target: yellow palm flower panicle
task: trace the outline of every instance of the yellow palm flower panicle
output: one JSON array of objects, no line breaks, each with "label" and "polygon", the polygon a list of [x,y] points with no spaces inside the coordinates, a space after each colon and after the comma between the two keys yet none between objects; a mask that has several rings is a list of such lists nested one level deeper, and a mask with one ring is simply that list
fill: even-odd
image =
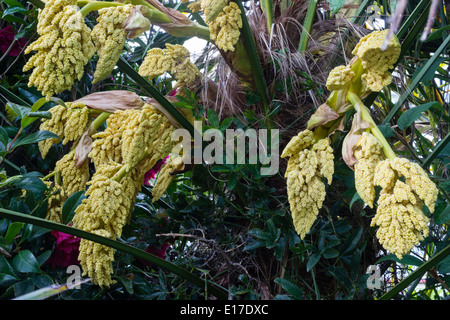
[{"label": "yellow palm flower panicle", "polygon": [[226,52],[235,50],[235,46],[239,39],[240,35],[240,29],[242,28],[242,24],[241,11],[236,3],[231,2],[225,7],[224,7],[223,11],[219,13],[215,19],[208,23],[208,26],[210,30],[210,34],[211,40],[213,40],[218,48]]},{"label": "yellow palm flower panicle", "polygon": [[296,156],[291,157],[288,162],[288,166],[285,175],[287,179],[288,199],[290,205],[293,222],[295,229],[302,239],[309,231],[315,221],[321,207],[322,203],[325,198],[325,186],[321,179],[316,175],[316,171],[318,162],[316,154],[312,151],[308,149],[304,149]]},{"label": "yellow palm flower panicle", "polygon": [[[79,247],[79,254],[78,258],[83,269],[83,275],[90,277],[92,282],[106,289],[116,282],[110,278],[113,271],[112,263],[114,260],[114,249],[92,241],[81,239]],[[102,229],[93,230],[92,233],[108,238],[113,239],[115,238],[109,231]]]},{"label": "yellow palm flower panicle", "polygon": [[[39,129],[49,131],[54,133],[63,140],[64,136],[64,130],[67,119],[67,115],[68,115],[66,107],[61,105],[57,105],[49,109],[49,111],[51,114],[51,119],[43,119]],[[42,158],[45,158],[48,152],[52,145],[58,143],[60,140],[56,138],[51,138],[49,139],[38,141],[38,145]]]},{"label": "yellow palm flower panicle", "polygon": [[81,166],[77,167],[75,165],[75,151],[71,151],[62,158],[56,162],[55,171],[60,172],[62,180],[62,185],[65,193],[69,196],[79,191],[83,191],[86,189],[86,185],[89,180],[90,176],[89,171],[89,164],[86,160]]},{"label": "yellow palm flower panicle", "polygon": [[187,48],[181,45],[166,44],[166,49],[154,48],[149,50],[143,62],[139,68],[139,74],[142,76],[146,76],[151,79],[166,72],[170,73],[177,81],[175,87],[183,89],[184,87],[188,88],[195,83],[196,79],[200,76],[197,66],[190,61],[190,53]]},{"label": "yellow palm flower panicle", "polygon": [[176,172],[183,169],[184,167],[183,157],[170,155],[168,161],[163,165],[159,174],[157,178],[156,184],[154,186],[152,190],[152,203],[160,199],[160,198],[175,179],[176,177]]},{"label": "yellow palm flower panicle", "polygon": [[67,200],[68,196],[63,187],[56,183],[53,183],[49,181],[43,181],[46,185],[48,189],[52,192],[48,199],[47,206],[47,212],[45,218],[47,220],[56,222],[61,223],[62,219],[62,207],[65,201]]},{"label": "yellow palm flower panicle", "polygon": [[82,103],[77,102],[73,103],[68,102],[70,103],[66,103],[67,108],[67,119],[64,128],[64,134],[63,145],[71,141],[76,141],[82,136],[86,129],[89,121],[89,108]]},{"label": "yellow palm flower panicle", "polygon": [[387,70],[392,69],[400,54],[401,48],[400,42],[396,36],[393,36],[390,40],[386,50],[382,50],[382,46],[389,30],[385,30],[381,31],[374,31],[362,38],[360,40],[352,52],[356,56],[360,59],[365,70],[365,72],[361,77],[364,87],[368,90],[378,92],[384,87],[391,83],[392,77],[389,71]]},{"label": "yellow palm flower panicle", "polygon": [[427,173],[419,164],[412,162],[407,159],[403,158],[395,158],[390,161],[391,167],[399,174],[405,178],[405,181],[426,205],[433,214],[437,197],[439,192],[435,184],[430,179]]},{"label": "yellow palm flower panicle", "polygon": [[354,165],[355,183],[356,190],[363,201],[371,208],[373,208],[375,197],[375,189],[374,182],[375,168],[379,162],[385,159],[384,153],[381,145],[378,141],[371,133],[363,132],[361,137],[355,145],[354,155],[358,162]]},{"label": "yellow palm flower panicle", "polygon": [[72,3],[67,1],[50,0],[46,4],[45,8],[39,13],[38,31],[40,38],[28,46],[25,52],[27,54],[33,51],[38,51],[35,55],[31,57],[23,69],[23,71],[33,70],[29,78],[28,86],[35,86],[48,100],[52,95],[60,93],[71,88],[76,79],[80,80],[83,74],[85,65],[95,52],[95,48],[90,37],[90,30],[86,25],[83,18],[76,5],[66,5]]},{"label": "yellow palm flower panicle", "polygon": [[318,170],[319,176],[323,177],[327,179],[328,184],[331,184],[334,171],[334,157],[333,150],[330,145],[330,140],[327,138],[321,139],[316,143],[312,146],[312,151],[316,153],[318,161]]},{"label": "yellow palm flower panicle", "polygon": [[150,138],[148,144],[145,150],[146,157],[141,161],[137,167],[137,168],[143,175],[155,165],[157,161],[166,158],[170,153],[173,148],[174,144],[172,140],[172,134],[175,129],[168,118],[164,114],[151,104],[147,104],[143,107],[143,111],[147,113],[150,121],[151,131],[147,132]]},{"label": "yellow palm flower panicle", "polygon": [[307,129],[294,136],[282,152],[282,157],[289,157],[288,165],[285,175],[287,179],[288,200],[290,204],[291,212],[295,229],[302,239],[308,233],[317,217],[326,195],[325,189],[325,185],[322,179],[326,178],[328,183],[331,183],[334,170],[334,155],[328,138],[321,139],[315,141],[313,133]]},{"label": "yellow palm flower panicle", "polygon": [[130,119],[124,132],[123,131],[122,144],[122,157],[126,163],[135,166],[140,162],[145,154],[151,154],[152,152],[153,141],[157,138],[157,132],[161,123],[164,119],[164,115],[155,108],[151,112],[145,105],[142,110]]},{"label": "yellow palm flower panicle", "polygon": [[[132,204],[125,187],[123,183],[113,180],[114,175],[123,167],[115,162],[108,165],[100,165],[89,183],[88,181],[89,188],[86,193],[86,197],[77,208],[73,220],[74,227],[87,231],[102,235],[107,237],[113,239],[121,235],[122,229],[128,217],[130,210]],[[80,252],[79,259],[85,274],[86,274],[97,284],[103,287],[109,287],[113,282],[111,278],[112,268],[111,264],[114,258],[114,251],[105,246],[101,245],[82,239],[80,243]]]},{"label": "yellow palm flower panicle", "polygon": [[[201,9],[201,2],[203,1],[199,0],[188,4],[188,8],[193,12],[196,13],[194,12],[199,12]],[[189,1],[185,1],[183,2],[182,0],[183,4],[184,3]]]},{"label": "yellow palm flower panicle", "polygon": [[[429,178],[427,173],[418,165],[404,158],[394,158],[381,161],[376,167],[375,171],[374,184],[382,187],[378,204],[377,212],[371,223],[372,226],[379,226],[377,233],[377,237],[386,249],[400,257],[407,253],[425,237],[428,235],[428,226],[429,220],[422,210],[424,202],[432,213],[434,210],[435,203],[437,199],[438,191],[435,185]],[[404,178],[405,182],[401,182],[400,178]]]},{"label": "yellow palm flower panicle", "polygon": [[94,84],[110,75],[114,68],[119,58],[124,46],[126,40],[127,34],[123,27],[125,21],[132,11],[133,5],[126,5],[124,6],[112,7],[104,8],[99,10],[99,16],[97,19],[97,23],[93,29],[91,35],[96,47],[99,58],[95,72],[93,82]]},{"label": "yellow palm flower panicle", "polygon": [[205,15],[205,22],[208,23],[214,20],[223,10],[229,3],[229,0],[202,0],[201,3],[201,8],[203,12]]},{"label": "yellow palm flower panicle", "polygon": [[122,154],[122,136],[127,127],[128,119],[140,111],[135,109],[129,109],[131,110],[117,111],[109,116],[106,122],[107,126],[105,130],[92,135],[93,140],[92,149],[89,155],[96,167],[107,164],[111,161],[118,163],[123,163]]},{"label": "yellow palm flower panicle", "polygon": [[283,150],[281,157],[283,158],[288,157],[290,157],[296,155],[302,150],[307,147],[308,147],[312,144],[314,140],[314,136],[312,131],[311,131],[307,129],[305,130],[300,132],[290,140]]},{"label": "yellow palm flower panicle", "polygon": [[435,204],[439,192],[435,184],[430,179],[426,171],[417,164],[405,158],[400,158],[396,157],[396,158],[385,160],[379,163],[376,168],[374,181],[375,185],[380,186],[385,189],[392,189],[396,181],[401,177],[405,178],[405,183],[410,186],[412,190],[425,204],[432,213],[434,212]]},{"label": "yellow palm flower panicle", "polygon": [[409,185],[397,180],[393,189],[383,189],[378,200],[378,205],[377,212],[371,222],[371,226],[379,226],[376,235],[380,243],[385,249],[394,254],[400,259],[428,235],[428,226],[429,220],[423,213],[421,209],[422,205],[422,201],[416,197]]},{"label": "yellow palm flower panicle", "polygon": [[342,66],[338,66],[331,70],[327,79],[326,85],[328,90],[332,91],[335,90],[341,90],[354,78],[355,74],[351,69],[349,66],[345,66],[341,65]]}]

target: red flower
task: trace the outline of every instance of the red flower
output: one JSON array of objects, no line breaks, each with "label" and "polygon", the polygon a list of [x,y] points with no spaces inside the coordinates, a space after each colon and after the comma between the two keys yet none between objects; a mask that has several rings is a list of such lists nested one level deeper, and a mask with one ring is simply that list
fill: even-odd
[{"label": "red flower", "polygon": [[47,262],[50,266],[54,268],[63,267],[67,267],[71,265],[77,265],[81,262],[78,261],[79,250],[80,238],[77,238],[72,235],[56,231],[52,231],[52,235],[56,238],[56,242],[55,247],[52,254]]},{"label": "red flower", "polygon": [[[8,26],[0,30],[0,52],[5,53],[8,49],[14,40],[15,34],[13,30],[9,24]],[[8,56],[15,56],[19,55],[21,51],[25,46],[27,42],[26,38],[19,38],[14,44],[11,49],[8,53]]]},{"label": "red flower", "polygon": [[168,158],[167,156],[166,158],[158,161],[150,170],[145,173],[144,182],[145,185],[150,185],[150,180],[155,179],[156,175],[160,170],[161,168],[166,162]]},{"label": "red flower", "polygon": [[[167,250],[170,246],[170,244],[166,242],[165,242],[160,246],[162,247],[158,248],[153,245],[149,245],[145,250],[145,251],[154,255],[160,258],[165,260],[166,258],[166,254]],[[147,266],[152,266],[152,263],[149,262],[139,258],[137,259],[143,264]]]}]

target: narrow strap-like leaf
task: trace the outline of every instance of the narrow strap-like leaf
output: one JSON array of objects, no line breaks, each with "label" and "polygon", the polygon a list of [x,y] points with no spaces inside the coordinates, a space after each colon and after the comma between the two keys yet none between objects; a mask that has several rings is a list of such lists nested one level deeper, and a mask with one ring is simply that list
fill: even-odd
[{"label": "narrow strap-like leaf", "polygon": [[432,66],[435,61],[441,54],[450,42],[450,35],[445,40],[434,53],[424,66],[412,80],[410,84],[389,113],[384,120],[382,124],[387,124],[393,117],[398,111],[407,99],[408,97],[419,83],[427,72],[430,67]]},{"label": "narrow strap-like leaf", "polygon": [[316,11],[318,0],[311,0],[308,7],[306,16],[304,20],[303,26],[303,30],[301,36],[298,49],[299,52],[303,52],[306,50],[310,34],[312,23],[313,22]]},{"label": "narrow strap-like leaf", "polygon": [[243,43],[248,56],[250,65],[254,76],[255,85],[258,92],[260,94],[266,115],[269,113],[269,98],[267,94],[267,86],[262,67],[259,58],[257,51],[256,44],[250,27],[246,15],[245,10],[240,0],[235,0],[236,3],[241,11],[241,15],[243,26],[241,30],[243,38]]},{"label": "narrow strap-like leaf", "polygon": [[18,104],[23,105],[30,107],[32,106],[27,102],[7,89],[4,87],[0,85],[0,94],[6,97],[8,100]]},{"label": "narrow strap-like leaf", "polygon": [[450,141],[450,133],[448,133],[445,137],[445,138],[441,140],[433,150],[427,157],[424,161],[422,165],[423,168],[428,168],[436,157],[437,157],[444,148]]},{"label": "narrow strap-like leaf", "polygon": [[379,298],[379,300],[389,300],[395,297],[398,293],[406,288],[410,284],[415,280],[419,278],[429,270],[440,262],[450,254],[450,245],[449,245],[437,253],[426,262],[424,263],[407,277],[401,281],[389,291]]},{"label": "narrow strap-like leaf", "polygon": [[216,285],[189,272],[170,262],[151,254],[121,242],[104,237],[59,223],[21,213],[1,208],[0,209],[0,215],[13,221],[17,221],[31,224],[69,234],[105,245],[120,251],[128,253],[143,260],[147,261],[179,276],[197,286],[201,288],[205,287],[208,292],[220,299],[227,299],[227,294],[220,288]]}]

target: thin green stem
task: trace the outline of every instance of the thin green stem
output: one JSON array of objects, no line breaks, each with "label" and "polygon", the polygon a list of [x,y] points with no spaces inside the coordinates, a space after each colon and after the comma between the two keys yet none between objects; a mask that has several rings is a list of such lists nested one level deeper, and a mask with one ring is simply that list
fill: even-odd
[{"label": "thin green stem", "polygon": [[372,118],[369,111],[360,99],[358,95],[352,92],[347,93],[347,98],[353,106],[357,112],[361,112],[362,119],[370,123],[371,124],[370,131],[377,139],[381,144],[384,152],[387,158],[390,159],[397,157],[397,156],[390,146],[389,142],[386,139]]},{"label": "thin green stem", "polygon": [[89,133],[92,134],[106,121],[111,114],[112,113],[106,112],[101,112],[91,124]]},{"label": "thin green stem", "polygon": [[94,11],[96,11],[103,8],[115,6],[122,6],[125,4],[117,2],[99,1],[91,1],[83,7],[80,11],[81,14],[84,18],[89,12]]}]

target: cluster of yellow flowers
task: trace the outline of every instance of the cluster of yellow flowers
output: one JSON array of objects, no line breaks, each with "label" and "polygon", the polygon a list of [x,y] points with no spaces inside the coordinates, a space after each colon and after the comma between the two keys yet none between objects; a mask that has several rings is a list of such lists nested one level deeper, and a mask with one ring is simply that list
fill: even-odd
[{"label": "cluster of yellow flowers", "polygon": [[281,157],[289,157],[288,165],[285,175],[287,179],[288,198],[290,205],[294,226],[299,235],[303,239],[314,223],[325,198],[325,185],[321,178],[327,179],[328,184],[331,184],[332,178],[334,171],[334,155],[328,138],[316,139],[312,131],[308,130],[304,130],[292,138],[283,151]]},{"label": "cluster of yellow flowers", "polygon": [[[100,165],[107,164],[111,161],[122,164],[128,164],[132,166],[138,165],[138,161],[144,154],[151,155],[142,161],[146,163],[145,167],[151,168],[159,159],[166,157],[172,148],[171,135],[174,129],[172,125],[165,115],[156,108],[150,104],[146,104],[140,109],[119,110],[112,114],[107,120],[107,128],[103,131],[97,133],[92,136],[94,140],[92,146],[92,150],[89,155],[96,167]],[[152,159],[151,163],[147,163],[148,159]]]},{"label": "cluster of yellow flowers", "polygon": [[379,226],[376,235],[383,247],[400,258],[407,253],[416,245],[428,235],[428,227],[429,219],[422,211],[423,203],[433,212],[438,193],[437,187],[430,179],[427,173],[417,164],[407,159],[395,157],[386,159],[380,143],[373,135],[364,131],[361,137],[355,146],[355,156],[358,161],[355,165],[355,183],[356,189],[362,200],[373,208],[375,197],[375,186],[382,187],[377,203],[377,211],[371,222],[371,226]]},{"label": "cluster of yellow flowers", "polygon": [[40,36],[39,39],[34,42],[26,48],[25,53],[29,53],[33,51],[38,51],[35,55],[31,57],[27,63],[23,68],[23,72],[34,68],[29,80],[29,86],[35,86],[39,90],[48,98],[55,94],[71,88],[75,79],[81,79],[84,71],[84,67],[95,52],[95,48],[91,40],[90,34],[91,30],[87,27],[81,14],[78,9],[76,0],[50,0],[46,4],[44,9],[39,12],[37,31]]},{"label": "cluster of yellow flowers", "polygon": [[[174,128],[166,116],[151,104],[146,104],[140,109],[132,109],[114,112],[107,120],[107,127],[104,131],[94,134],[92,148],[89,156],[94,163],[96,171],[87,185],[89,186],[86,196],[81,205],[76,209],[73,221],[75,227],[114,239],[121,235],[122,229],[129,219],[136,197],[143,184],[145,173],[155,165],[157,161],[167,157],[173,147],[171,136]],[[114,251],[107,247],[85,240],[81,240],[79,257],[84,271],[96,284],[107,287],[113,283],[111,278],[112,268],[111,264],[114,259]]]},{"label": "cluster of yellow flowers", "polygon": [[360,40],[352,52],[355,56],[348,65],[344,65],[338,66],[331,71],[327,80],[326,86],[330,91],[337,90],[341,90],[348,86],[355,81],[359,81],[362,83],[361,92],[355,92],[361,94],[372,91],[378,92],[391,83],[392,77],[389,71],[398,59],[401,50],[401,46],[397,37],[393,36],[390,40],[386,50],[382,50],[381,47],[389,30],[374,31],[362,38]]},{"label": "cluster of yellow flowers", "polygon": [[[113,179],[115,174],[122,168],[122,165],[112,162],[110,164],[100,165],[88,183],[89,187],[86,193],[86,197],[77,208],[73,220],[74,227],[100,235],[111,239],[115,239],[120,236],[124,225],[128,220],[137,192],[138,185],[134,179],[130,176],[126,176],[119,182]],[[101,286],[108,286],[113,283],[110,276],[112,272],[112,262],[114,259],[114,250],[106,246],[84,239],[80,241],[80,253],[79,258],[85,274],[91,278],[93,282]]]},{"label": "cluster of yellow flowers", "polygon": [[240,35],[240,28],[242,28],[242,24],[241,11],[238,6],[235,2],[231,2],[225,7],[224,7],[222,12],[218,14],[218,16],[208,24],[210,31],[210,38],[214,41],[218,48],[226,52],[235,50],[235,46],[239,39]]},{"label": "cluster of yellow flowers", "polygon": [[49,181],[42,181],[46,184],[47,188],[51,190],[52,194],[49,196],[47,204],[47,213],[45,219],[56,222],[61,222],[62,212],[62,207],[63,203],[67,200],[68,196],[63,187],[57,183],[53,184]]},{"label": "cluster of yellow flowers", "polygon": [[120,56],[126,40],[127,34],[123,27],[125,21],[132,11],[133,5],[124,5],[126,6],[110,7],[98,10],[99,16],[97,19],[97,23],[92,30],[91,35],[97,49],[99,58],[94,75],[93,83],[96,83],[111,74]]},{"label": "cluster of yellow flowers", "polygon": [[[50,119],[44,119],[40,126],[40,130],[45,130],[53,132],[63,140],[63,144],[66,144],[71,141],[77,141],[83,134],[89,122],[89,109],[82,103],[75,102],[73,103],[69,102],[64,105],[57,105],[49,109],[52,116]],[[55,138],[51,138],[37,142],[42,156],[44,159],[52,145],[59,142],[59,140]]]},{"label": "cluster of yellow flowers", "polygon": [[55,171],[60,172],[62,180],[62,186],[68,196],[69,196],[79,191],[85,190],[86,184],[89,180],[90,175],[89,172],[89,164],[87,161],[83,162],[80,166],[76,167],[75,164],[75,152],[76,151],[72,150],[57,161],[55,167]]},{"label": "cluster of yellow flowers", "polygon": [[392,37],[390,40],[386,50],[382,50],[382,45],[385,40],[389,30],[371,32],[360,40],[352,52],[356,56],[362,61],[362,64],[366,71],[361,77],[363,83],[363,87],[374,92],[378,92],[382,90],[382,88],[391,83],[392,77],[388,70],[392,68],[394,64],[398,59],[401,49],[400,43],[397,37]]},{"label": "cluster of yellow flowers", "polygon": [[175,173],[180,170],[184,168],[184,162],[182,157],[170,155],[167,163],[163,165],[159,174],[157,181],[152,190],[152,196],[153,194],[152,202],[157,201],[163,194],[176,177]]},{"label": "cluster of yellow flowers", "polygon": [[[438,194],[438,190],[435,184],[430,180],[428,175],[419,165],[404,158],[394,158],[380,161],[376,167],[374,178],[374,184],[382,188],[378,202],[377,212],[371,223],[372,226],[378,225],[377,237],[382,245],[388,250],[396,255],[400,258],[407,253],[425,237],[428,235],[428,226],[429,220],[427,216],[423,213],[422,209],[424,202],[432,214]],[[404,178],[404,182],[399,179]]]},{"label": "cluster of yellow flowers", "polygon": [[196,80],[200,74],[197,66],[190,61],[190,52],[183,45],[174,45],[167,43],[165,49],[157,48],[153,48],[149,50],[143,62],[139,68],[139,74],[142,76],[146,76],[151,79],[166,72],[170,73],[177,81],[175,88],[176,87],[180,89],[180,93],[182,93],[184,88],[189,88]]},{"label": "cluster of yellow flowers", "polygon": [[354,150],[355,158],[359,161],[354,165],[355,179],[355,186],[358,193],[362,200],[372,208],[375,198],[375,189],[374,182],[375,168],[379,162],[385,159],[384,153],[381,145],[373,135],[367,132],[363,132],[361,137],[356,144]]},{"label": "cluster of yellow flowers", "polygon": [[336,67],[329,73],[326,84],[328,90],[332,91],[335,90],[341,90],[354,78],[355,74],[351,69],[349,66],[345,66],[341,65],[341,66]]},{"label": "cluster of yellow flowers", "polygon": [[[205,15],[205,20],[210,30],[210,37],[215,43],[218,48],[226,52],[235,50],[235,46],[239,39],[242,26],[241,10],[237,4],[228,0],[199,0],[189,4],[188,7],[194,12],[202,11]],[[183,4],[189,0],[182,0]]]}]

